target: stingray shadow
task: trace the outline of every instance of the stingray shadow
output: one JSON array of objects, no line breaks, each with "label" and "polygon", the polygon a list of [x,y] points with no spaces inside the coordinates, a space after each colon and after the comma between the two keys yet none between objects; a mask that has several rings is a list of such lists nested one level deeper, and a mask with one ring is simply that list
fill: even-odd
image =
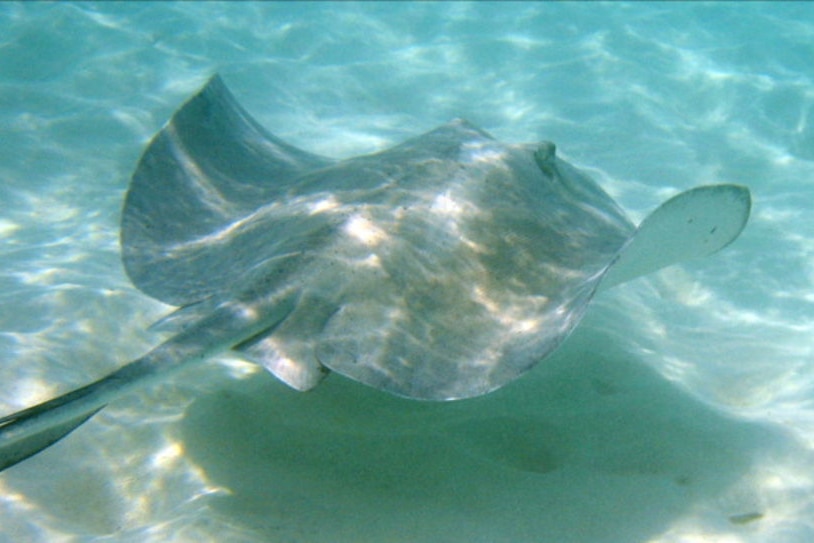
[{"label": "stingray shadow", "polygon": [[[180,427],[189,458],[203,469],[210,481],[228,491],[212,500],[213,513],[227,518],[229,523],[256,533],[258,539],[340,543],[346,541],[431,542],[630,542],[650,540],[692,508],[716,499],[747,475],[757,464],[794,446],[792,438],[763,424],[735,419],[695,399],[621,348],[616,340],[589,324],[579,329],[561,350],[520,381],[485,397],[456,402],[432,403],[396,398],[335,375],[310,393],[293,392],[263,373],[241,382],[234,381],[192,403]],[[759,511],[740,510],[734,505],[727,518],[758,518]]]}]

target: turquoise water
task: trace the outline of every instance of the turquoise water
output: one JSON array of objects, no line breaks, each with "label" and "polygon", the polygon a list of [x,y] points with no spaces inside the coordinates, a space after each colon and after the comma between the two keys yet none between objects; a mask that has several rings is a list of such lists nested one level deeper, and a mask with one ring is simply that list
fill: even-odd
[{"label": "turquoise water", "polygon": [[119,262],[118,223],[127,181],[148,139],[212,73],[219,72],[244,106],[269,130],[304,149],[338,158],[374,151],[462,116],[506,141],[554,140],[562,157],[587,169],[636,221],[677,191],[705,183],[732,182],[749,185],[754,199],[753,219],[740,239],[719,255],[661,272],[602,294],[564,348],[520,381],[478,400],[448,404],[408,403],[334,377],[310,394],[298,394],[236,358],[221,358],[112,406],[58,446],[0,475],[0,542],[160,542],[808,542],[814,538],[814,89],[814,6],[804,3],[683,4],[679,3],[101,3],[75,3],[0,3],[0,413],[11,412],[89,381],[147,350],[159,337],[146,328],[171,309],[132,288]]}]

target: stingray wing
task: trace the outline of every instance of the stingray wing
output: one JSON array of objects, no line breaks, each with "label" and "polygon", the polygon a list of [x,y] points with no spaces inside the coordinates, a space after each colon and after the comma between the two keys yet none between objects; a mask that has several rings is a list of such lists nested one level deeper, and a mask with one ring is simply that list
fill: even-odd
[{"label": "stingray wing", "polygon": [[[242,261],[234,262],[230,242],[264,205],[279,199],[304,174],[332,164],[332,160],[305,152],[283,142],[260,127],[236,101],[218,76],[214,76],[201,91],[180,108],[165,127],[150,142],[134,172],[124,205],[121,235],[124,265],[131,280],[142,291],[166,303],[177,305],[186,305],[214,295],[255,264],[253,257],[267,259],[270,252],[285,253],[286,247],[258,252],[241,251]],[[294,222],[308,222],[307,218],[290,213],[285,224],[276,221],[277,230],[301,231],[319,226],[297,227]]]},{"label": "stingray wing", "polygon": [[134,175],[125,206],[122,231],[124,261],[128,273],[139,289],[167,303],[186,306],[175,318],[180,323],[197,320],[224,300],[259,314],[281,301],[286,304],[286,319],[234,346],[301,391],[317,384],[328,368],[377,388],[413,398],[450,399],[484,394],[521,375],[557,346],[578,323],[602,275],[634,230],[620,209],[592,180],[556,157],[553,145],[505,145],[465,121],[457,120],[384,151],[339,162],[303,153],[263,131],[237,104],[217,77],[184,105],[149,145]]},{"label": "stingray wing", "polygon": [[[317,359],[328,368],[374,387],[411,398],[445,400],[475,396],[491,391],[518,377],[556,348],[579,322],[605,270],[635,229],[622,212],[587,176],[554,156],[553,145],[515,146],[477,137],[462,143],[456,138],[458,145],[448,145],[454,152],[419,161],[411,160],[412,150],[401,157],[401,163],[409,165],[386,194],[387,200],[359,207],[330,245],[330,263],[315,269],[302,296],[332,300],[335,308],[313,338]],[[301,303],[281,328],[298,319],[308,305]]]},{"label": "stingray wing", "polygon": [[746,226],[751,208],[751,198],[749,190],[745,187],[731,184],[720,184],[695,187],[669,199],[644,219],[631,239],[622,250],[602,281],[601,290],[605,289],[682,261],[709,255],[725,247],[737,238]]}]

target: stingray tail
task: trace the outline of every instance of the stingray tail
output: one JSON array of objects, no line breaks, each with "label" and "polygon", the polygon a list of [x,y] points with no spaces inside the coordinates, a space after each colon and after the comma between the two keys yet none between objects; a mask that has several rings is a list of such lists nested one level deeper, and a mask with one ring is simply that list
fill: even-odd
[{"label": "stingray tail", "polygon": [[16,464],[38,453],[62,439],[106,406],[123,388],[132,386],[145,372],[147,360],[142,358],[95,382],[40,404],[0,418],[0,471]]},{"label": "stingray tail", "polygon": [[146,354],[102,378],[92,383],[37,405],[0,418],[0,472],[34,455],[59,441],[85,422],[116,398],[154,379],[166,374],[168,370],[181,367],[185,362],[200,359],[198,349],[187,340],[186,334],[180,334]]},{"label": "stingray tail", "polygon": [[38,405],[0,418],[0,471],[21,462],[54,444],[69,434],[118,397],[155,380],[161,379],[191,363],[198,362],[213,354],[232,347],[264,331],[270,330],[290,313],[296,302],[296,295],[283,300],[271,299],[272,307],[263,312],[247,310],[242,304],[223,304],[195,324],[183,330],[148,353],[95,382]]},{"label": "stingray tail", "polygon": [[[63,438],[102,409],[105,405],[95,406],[78,412],[71,403],[80,402],[87,393],[83,394],[84,389],[80,389],[65,395],[13,414],[0,419],[0,471],[12,466],[38,453]],[[67,416],[59,416],[61,410],[73,412]]]},{"label": "stingray tail", "polygon": [[145,383],[148,377],[158,375],[160,369],[166,369],[166,361],[164,344],[150,352],[97,381],[37,405],[0,418],[0,471],[19,463],[56,443],[80,426],[121,394]]}]

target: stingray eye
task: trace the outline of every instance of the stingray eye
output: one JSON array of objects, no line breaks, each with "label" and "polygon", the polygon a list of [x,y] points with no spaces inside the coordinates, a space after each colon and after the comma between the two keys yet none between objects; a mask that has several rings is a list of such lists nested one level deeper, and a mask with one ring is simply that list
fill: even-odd
[{"label": "stingray eye", "polygon": [[549,177],[554,177],[556,173],[556,145],[552,142],[546,141],[540,143],[534,153],[534,158],[537,165],[544,174]]}]

